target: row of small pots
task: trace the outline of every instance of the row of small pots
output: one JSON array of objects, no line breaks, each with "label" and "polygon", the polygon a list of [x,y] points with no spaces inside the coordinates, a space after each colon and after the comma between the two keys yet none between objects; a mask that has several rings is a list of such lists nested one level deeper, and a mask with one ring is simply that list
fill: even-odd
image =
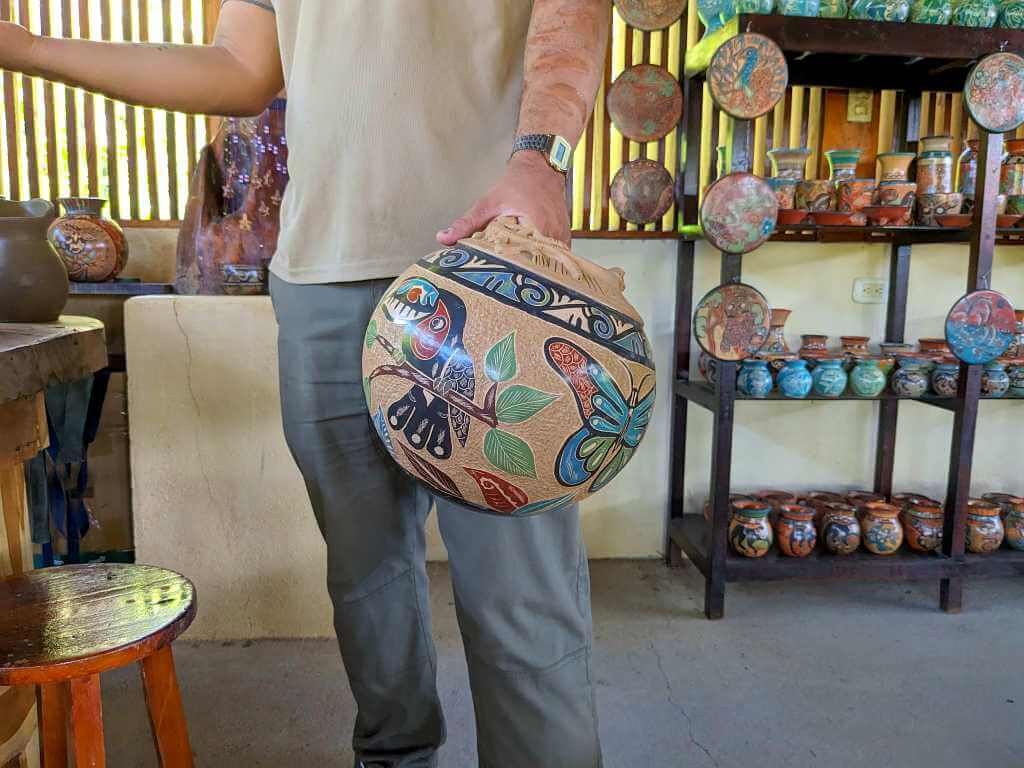
[{"label": "row of small pots", "polygon": [[[839,555],[851,554],[863,546],[869,552],[882,556],[895,554],[905,542],[911,550],[926,553],[938,550],[942,543],[944,512],[940,502],[918,493],[895,493],[888,502],[882,495],[866,491],[836,492],[814,491],[799,497],[786,491],[760,491],[755,494],[730,494],[731,517],[729,527],[729,541],[735,553],[747,557],[761,557],[768,553],[775,543],[783,556],[808,557],[819,544],[828,552]],[[966,545],[970,553],[985,554],[997,550],[1005,543],[1013,549],[1024,550],[1024,499],[1006,493],[990,493],[968,502]],[[704,515],[710,520],[710,505],[705,503]]]}]

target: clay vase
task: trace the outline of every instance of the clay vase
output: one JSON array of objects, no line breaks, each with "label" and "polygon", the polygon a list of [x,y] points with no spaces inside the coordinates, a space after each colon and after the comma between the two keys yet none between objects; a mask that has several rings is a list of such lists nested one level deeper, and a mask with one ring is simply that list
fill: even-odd
[{"label": "clay vase", "polygon": [[923,226],[938,226],[937,217],[945,215],[954,215],[960,213],[962,206],[962,197],[961,193],[940,192],[936,193],[918,193],[917,198],[917,222]]},{"label": "clay vase", "polygon": [[492,222],[485,231],[422,258],[394,281],[374,310],[366,330],[362,364],[367,407],[383,447],[404,470],[435,492],[483,511],[512,516],[535,514],[577,502],[607,486],[633,457],[651,419],[655,394],[654,362],[640,316],[623,296],[623,272],[591,267],[582,279],[567,277],[556,261],[569,255],[563,244],[514,219],[504,216]]},{"label": "clay vase", "polygon": [[899,507],[904,511],[913,506],[939,507],[941,510],[942,504],[936,500],[919,493],[913,492],[902,492],[892,494],[891,499],[891,503]]},{"label": "clay vase", "polygon": [[784,504],[779,509],[779,519],[775,527],[780,551],[785,555],[791,557],[806,557],[812,553],[817,542],[817,534],[814,524],[814,509],[805,506],[793,504]]},{"label": "clay vase", "polygon": [[735,552],[741,556],[754,558],[764,556],[770,549],[774,538],[772,528],[768,520],[771,506],[759,501],[740,501],[733,505],[733,514],[729,525],[728,534],[730,543]]},{"label": "clay vase", "polygon": [[778,375],[778,388],[783,395],[788,398],[801,399],[807,397],[811,390],[813,382],[813,378],[807,367],[807,361],[802,359],[795,359],[787,362],[784,368]]},{"label": "clay vase", "polygon": [[744,360],[737,379],[737,387],[740,393],[748,397],[757,398],[764,398],[772,391],[773,385],[771,373],[766,360],[756,358]]},{"label": "clay vase", "polygon": [[811,152],[809,148],[801,147],[799,148],[781,148],[770,150],[768,154],[772,169],[773,178],[803,180],[807,160]]},{"label": "clay vase", "polygon": [[68,294],[68,275],[63,263],[47,240],[46,231],[56,215],[50,202],[39,199],[21,202],[15,202],[0,199],[0,322],[43,323],[56,321],[67,302]]},{"label": "clay vase", "polygon": [[783,505],[796,503],[797,499],[795,495],[787,491],[781,490],[762,490],[751,494],[754,498],[763,502],[767,503],[772,507],[772,511],[769,516],[769,520],[774,526],[778,518],[779,510]]},{"label": "clay vase", "polygon": [[1016,550],[1024,550],[1024,502],[1014,505],[1012,509],[1006,513],[1004,521],[1005,541],[1012,548]]},{"label": "clay vase", "polygon": [[768,353],[770,354],[759,353],[758,358],[767,361],[774,383],[777,384],[779,374],[784,370],[786,365],[791,361],[800,359],[796,353]]},{"label": "clay vase", "polygon": [[861,527],[853,507],[840,503],[831,503],[825,511],[821,525],[821,535],[826,549],[833,554],[842,555],[852,554],[859,548],[861,541]]},{"label": "clay vase", "polygon": [[104,218],[102,212],[107,202],[100,198],[75,198],[59,198],[58,203],[64,208],[65,214],[52,223],[47,234],[49,240],[64,261],[70,280],[80,282],[102,282],[112,280],[124,269],[128,256],[128,245],[121,227],[112,220]]},{"label": "clay vase", "polygon": [[966,521],[966,545],[968,551],[978,554],[987,554],[998,550],[1004,539],[1005,531],[998,505],[979,499],[969,499]]},{"label": "clay vase", "polygon": [[845,502],[854,507],[857,511],[859,517],[866,505],[872,503],[885,502],[886,500],[884,495],[872,491],[860,490],[850,490],[845,495]]},{"label": "clay vase", "polygon": [[1024,139],[1006,139],[1005,143],[1006,155],[1002,163],[1000,179],[1000,193],[1007,195],[1006,213],[1019,214],[1024,213]]},{"label": "clay vase", "polygon": [[900,511],[899,507],[882,502],[869,502],[862,507],[861,527],[864,545],[871,552],[878,555],[890,555],[896,553],[903,542],[903,531],[898,517]]},{"label": "clay vase", "polygon": [[882,152],[875,157],[878,167],[878,181],[899,181],[906,182],[909,178],[909,168],[916,156],[914,152]]},{"label": "clay vase", "polygon": [[944,193],[953,193],[953,157],[950,151],[924,151],[917,160],[917,173],[916,178],[918,195]]},{"label": "clay vase", "polygon": [[812,388],[814,393],[821,397],[836,398],[843,394],[847,385],[848,377],[842,366],[843,360],[836,358],[822,358],[817,361],[812,376]]},{"label": "clay vase", "polygon": [[1006,366],[1003,362],[996,360],[985,364],[981,381],[981,391],[983,396],[993,398],[1002,398],[1008,392],[1010,385],[1010,380],[1009,375],[1006,370]]},{"label": "clay vase", "polygon": [[791,178],[771,178],[767,180],[775,195],[777,203],[780,210],[787,210],[795,208],[795,200],[796,188],[799,180]]},{"label": "clay vase", "polygon": [[936,551],[940,546],[942,541],[944,512],[940,507],[925,505],[913,505],[903,509],[901,517],[906,542],[911,549],[921,552],[929,552]]},{"label": "clay vase", "polygon": [[840,352],[844,358],[844,368],[848,371],[852,368],[857,358],[868,356],[870,353],[868,345],[870,341],[870,337],[858,336],[840,336]]},{"label": "clay vase", "polygon": [[771,354],[785,354],[791,352],[784,335],[784,327],[791,313],[790,309],[774,308],[770,310],[769,333],[765,342],[762,346],[760,352]]},{"label": "clay vase", "polygon": [[860,148],[854,149],[834,149],[826,151],[825,155],[829,165],[831,181],[836,182],[842,179],[850,179],[856,176],[857,165],[862,153]]},{"label": "clay vase", "polygon": [[890,378],[890,387],[894,395],[907,398],[920,398],[928,391],[929,379],[924,370],[925,361],[915,357],[905,356],[897,358],[898,367],[892,374]]},{"label": "clay vase", "polygon": [[844,497],[836,493],[825,491],[812,491],[798,498],[796,503],[802,505],[812,507],[815,511],[814,523],[819,533],[821,529],[821,522],[829,504],[838,503],[843,503]]},{"label": "clay vase", "polygon": [[859,358],[849,376],[849,383],[852,393],[860,397],[875,398],[886,388],[886,374],[880,369],[878,360],[873,358]]},{"label": "clay vase", "polygon": [[947,355],[951,354],[947,340],[944,338],[918,338],[918,347],[922,353],[930,356],[941,355]]},{"label": "clay vase", "polygon": [[931,387],[933,392],[937,395],[943,397],[956,397],[960,367],[958,363],[946,361],[936,364],[931,375]]}]

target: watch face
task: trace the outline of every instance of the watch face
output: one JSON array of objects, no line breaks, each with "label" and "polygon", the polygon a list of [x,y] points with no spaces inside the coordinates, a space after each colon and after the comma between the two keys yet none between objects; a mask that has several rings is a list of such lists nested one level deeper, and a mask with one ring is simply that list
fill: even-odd
[{"label": "watch face", "polygon": [[562,171],[568,171],[571,159],[571,146],[565,139],[559,136],[554,136],[551,149],[549,155],[550,162],[557,168]]}]

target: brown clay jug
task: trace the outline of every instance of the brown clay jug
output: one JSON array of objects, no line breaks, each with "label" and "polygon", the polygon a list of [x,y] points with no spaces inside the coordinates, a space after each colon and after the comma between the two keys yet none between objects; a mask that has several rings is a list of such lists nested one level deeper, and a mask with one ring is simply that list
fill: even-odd
[{"label": "brown clay jug", "polygon": [[37,199],[21,202],[0,200],[0,322],[52,322],[58,318],[67,301],[68,293],[68,277],[64,265],[46,238],[47,229],[56,216],[53,205],[44,200]]},{"label": "brown clay jug", "polygon": [[115,222],[103,217],[104,199],[87,197],[60,198],[57,202],[65,209],[65,214],[52,223],[48,232],[48,238],[64,262],[70,279],[77,282],[103,282],[115,279],[124,268],[128,255],[128,244],[121,227]]}]

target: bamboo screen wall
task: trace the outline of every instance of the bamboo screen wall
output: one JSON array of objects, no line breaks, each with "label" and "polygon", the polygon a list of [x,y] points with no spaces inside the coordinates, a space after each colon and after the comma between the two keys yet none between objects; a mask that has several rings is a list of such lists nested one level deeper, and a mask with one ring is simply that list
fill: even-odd
[{"label": "bamboo screen wall", "polygon": [[[207,132],[204,118],[132,107],[78,90],[4,71],[0,84],[0,194],[14,200],[37,196],[49,199],[75,195],[99,196],[110,200],[110,214],[117,219],[139,221],[181,219],[187,201],[189,178],[200,148],[206,143]],[[0,19],[17,21],[39,34],[100,40],[192,43],[206,39],[204,0],[0,0]]]}]

